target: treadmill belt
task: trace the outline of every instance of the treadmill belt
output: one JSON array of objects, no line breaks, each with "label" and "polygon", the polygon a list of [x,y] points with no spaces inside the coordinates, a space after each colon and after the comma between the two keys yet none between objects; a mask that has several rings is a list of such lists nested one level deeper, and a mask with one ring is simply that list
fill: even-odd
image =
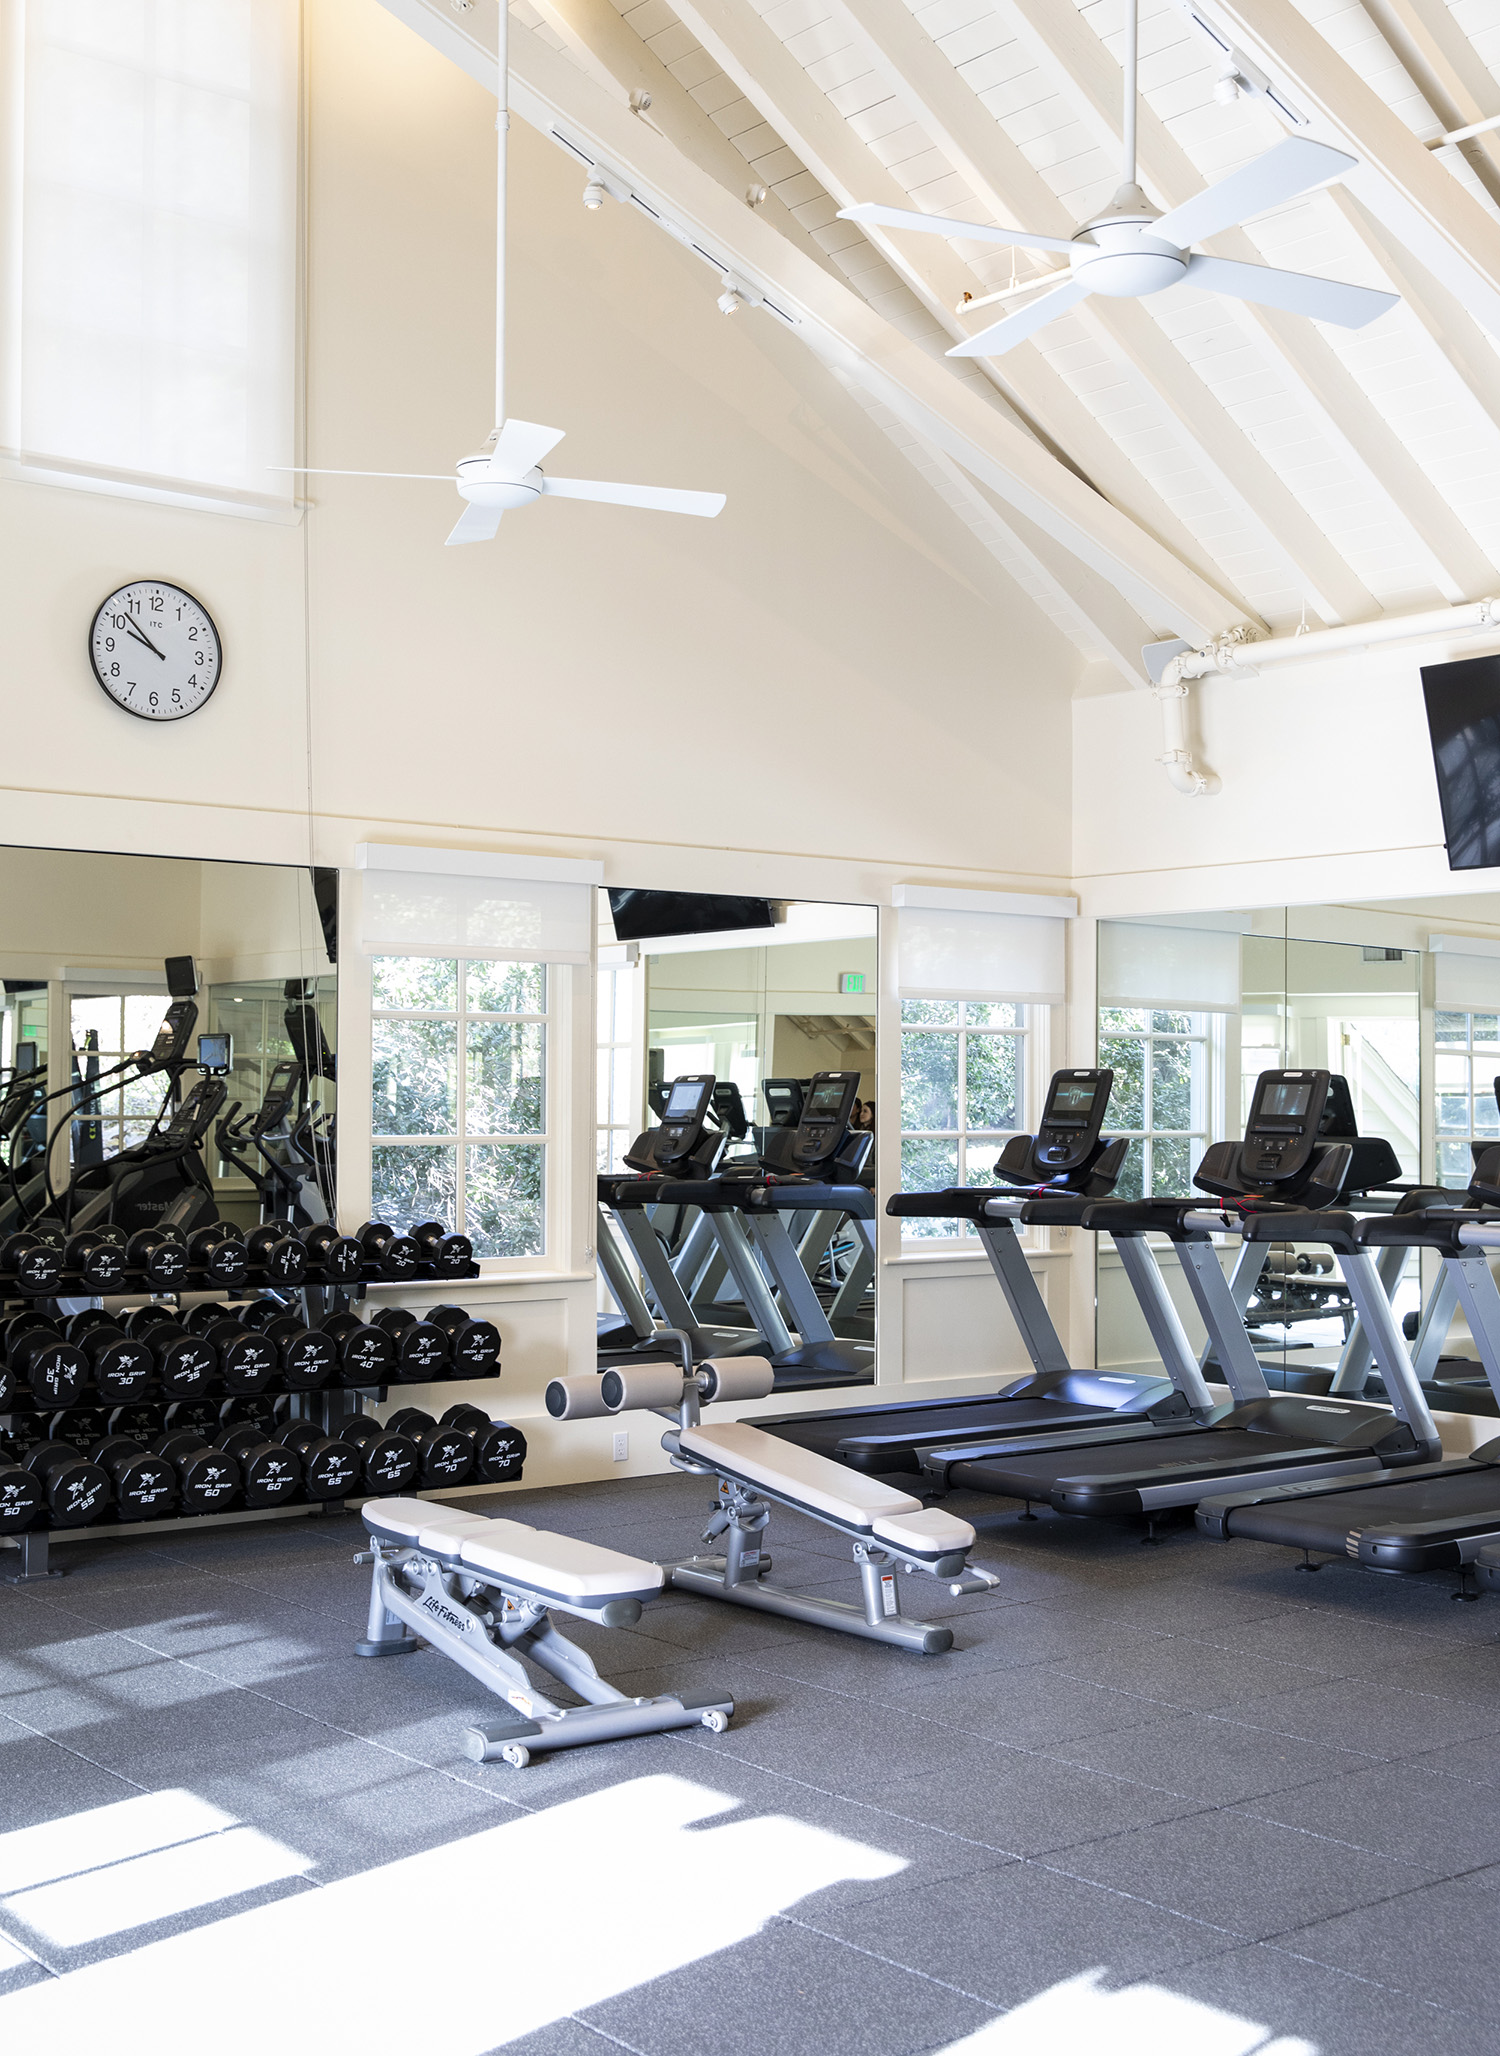
[{"label": "treadmill belt", "polygon": [[1006,1400],[992,1393],[930,1405],[899,1404],[883,1409],[796,1418],[770,1423],[759,1421],[755,1424],[798,1446],[840,1459],[864,1472],[915,1471],[919,1468],[911,1451],[913,1441],[988,1439],[1039,1426],[1108,1421],[1109,1413],[1098,1407],[1075,1402],[1034,1398]]},{"label": "treadmill belt", "polygon": [[1236,1428],[1177,1434],[1159,1442],[1149,1439],[1062,1450],[955,1461],[947,1473],[950,1484],[1013,1497],[1044,1501],[1060,1480],[1077,1477],[1124,1477],[1150,1471],[1156,1464],[1172,1466],[1174,1476],[1184,1475],[1179,1467],[1190,1464],[1194,1470],[1211,1476],[1220,1462],[1253,1457],[1292,1465],[1300,1455],[1327,1457],[1326,1445],[1311,1446],[1302,1438]]},{"label": "treadmill belt", "polygon": [[1236,1508],[1230,1516],[1228,1534],[1326,1553],[1344,1554],[1346,1537],[1351,1531],[1456,1519],[1489,1517],[1500,1534],[1500,1469],[1467,1465],[1447,1473],[1322,1496]]}]

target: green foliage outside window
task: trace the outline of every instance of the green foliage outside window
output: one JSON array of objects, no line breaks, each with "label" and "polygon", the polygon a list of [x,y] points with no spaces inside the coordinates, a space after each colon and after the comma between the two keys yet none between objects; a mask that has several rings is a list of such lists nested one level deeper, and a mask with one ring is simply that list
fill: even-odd
[{"label": "green foliage outside window", "polygon": [[[902,1002],[901,1073],[902,1142],[901,1189],[928,1190],[993,1183],[993,1163],[1007,1139],[1023,1124],[1025,1027],[1024,1008],[1015,1003],[932,999]],[[954,1220],[904,1219],[902,1232],[909,1238],[948,1240],[974,1231]]]}]

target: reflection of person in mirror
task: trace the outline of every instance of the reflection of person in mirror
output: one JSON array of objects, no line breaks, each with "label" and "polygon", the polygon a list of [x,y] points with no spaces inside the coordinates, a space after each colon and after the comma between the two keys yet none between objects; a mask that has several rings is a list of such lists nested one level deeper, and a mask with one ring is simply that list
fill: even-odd
[{"label": "reflection of person in mirror", "polygon": [[851,1118],[851,1125],[857,1129],[873,1132],[876,1126],[876,1104],[874,1100],[856,1101]]}]

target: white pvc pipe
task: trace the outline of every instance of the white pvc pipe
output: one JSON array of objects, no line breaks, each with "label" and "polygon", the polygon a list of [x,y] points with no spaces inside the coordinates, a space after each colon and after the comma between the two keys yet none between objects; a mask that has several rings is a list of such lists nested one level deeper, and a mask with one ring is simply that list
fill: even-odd
[{"label": "white pvc pipe", "polygon": [[1222,788],[1218,776],[1195,765],[1187,739],[1188,681],[1215,674],[1256,673],[1283,663],[1315,661],[1323,657],[1389,643],[1500,629],[1500,599],[1485,599],[1460,605],[1253,642],[1235,630],[1198,650],[1183,651],[1168,662],[1159,681],[1150,688],[1162,707],[1165,749],[1159,760],[1175,789],[1188,796],[1211,796]]},{"label": "white pvc pipe", "polygon": [[498,9],[497,132],[496,312],[495,333],[495,430],[497,439],[506,419],[505,366],[508,139],[509,118],[508,105],[508,6],[503,0]]}]

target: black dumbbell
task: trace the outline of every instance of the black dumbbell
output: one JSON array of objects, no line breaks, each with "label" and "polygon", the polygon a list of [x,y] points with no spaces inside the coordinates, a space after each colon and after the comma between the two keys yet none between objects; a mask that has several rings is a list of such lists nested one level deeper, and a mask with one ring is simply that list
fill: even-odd
[{"label": "black dumbbell", "polygon": [[21,1288],[27,1292],[47,1293],[55,1290],[63,1274],[63,1256],[60,1236],[53,1231],[22,1230],[0,1238],[0,1273],[15,1277]]},{"label": "black dumbbell", "polygon": [[103,1439],[109,1433],[109,1418],[111,1409],[99,1406],[82,1405],[56,1412],[47,1418],[43,1434],[55,1440],[72,1442],[82,1450],[94,1441]]},{"label": "black dumbbell", "polygon": [[74,1403],[87,1383],[87,1366],[82,1351],[64,1340],[55,1323],[42,1315],[21,1313],[6,1323],[4,1337],[6,1361],[19,1383],[24,1383],[40,1406],[52,1407]]},{"label": "black dumbbell", "polygon": [[233,1458],[241,1469],[245,1504],[254,1507],[278,1505],[292,1499],[301,1488],[303,1475],[302,1461],[296,1449],[271,1440],[261,1426],[253,1423],[237,1423],[224,1428],[216,1438],[218,1448]]},{"label": "black dumbbell", "polygon": [[218,1369],[216,1353],[206,1338],[193,1334],[162,1308],[134,1309],[128,1320],[132,1338],[144,1341],[153,1356],[161,1392],[176,1398],[193,1398],[214,1389]]},{"label": "black dumbbell", "polygon": [[425,1318],[448,1336],[451,1362],[450,1377],[479,1379],[499,1376],[501,1341],[498,1329],[488,1320],[471,1317],[464,1308],[454,1305],[441,1305],[431,1309]]},{"label": "black dumbbell", "polygon": [[472,1241],[465,1235],[449,1232],[441,1222],[431,1221],[414,1225],[409,1232],[427,1262],[431,1264],[440,1276],[467,1276],[473,1261]]},{"label": "black dumbbell", "polygon": [[265,1390],[272,1382],[279,1367],[276,1348],[269,1336],[253,1332],[220,1304],[210,1303],[195,1307],[188,1316],[188,1326],[216,1352],[223,1389],[232,1394],[252,1394]]},{"label": "black dumbbell", "polygon": [[313,1421],[303,1419],[290,1421],[279,1430],[276,1439],[299,1454],[302,1460],[305,1486],[309,1498],[324,1501],[343,1498],[357,1487],[361,1471],[360,1453],[354,1445],[340,1437],[330,1436]]},{"label": "black dumbbell", "polygon": [[281,1380],[290,1391],[311,1391],[325,1386],[339,1368],[340,1359],[337,1343],[325,1331],[308,1328],[293,1314],[283,1313],[264,1328],[265,1339],[275,1347],[279,1358]]},{"label": "black dumbbell", "polygon": [[221,1289],[233,1290],[243,1283],[248,1271],[249,1257],[242,1231],[232,1223],[220,1221],[194,1231],[187,1240],[188,1260],[191,1267],[201,1270],[207,1282]]},{"label": "black dumbbell", "polygon": [[319,1269],[327,1283],[352,1283],[362,1275],[364,1253],[358,1242],[341,1234],[333,1224],[325,1222],[306,1227],[298,1232],[307,1250],[310,1264]]},{"label": "black dumbbell", "polygon": [[220,1405],[218,1413],[218,1427],[220,1431],[237,1426],[257,1426],[267,1438],[273,1438],[281,1423],[276,1411],[276,1402],[267,1395],[229,1398]]},{"label": "black dumbbell", "polygon": [[128,1521],[163,1517],[173,1509],[178,1489],[176,1470],[165,1457],[155,1454],[131,1438],[108,1435],[93,1442],[88,1450],[89,1460],[102,1468],[112,1482],[118,1519]]},{"label": "black dumbbell", "polygon": [[304,1244],[282,1222],[270,1222],[253,1229],[246,1239],[246,1249],[250,1265],[269,1283],[280,1285],[298,1285],[307,1277],[308,1253]]},{"label": "black dumbbell", "polygon": [[388,1280],[412,1280],[419,1275],[423,1259],[419,1247],[411,1237],[398,1234],[388,1223],[369,1222],[359,1230],[357,1239],[363,1252],[366,1263],[377,1277]]},{"label": "black dumbbell", "polygon": [[481,1482],[492,1483],[511,1482],[521,1476],[527,1449],[526,1439],[520,1431],[504,1421],[492,1420],[477,1407],[469,1403],[461,1403],[448,1409],[441,1418],[440,1427],[456,1427],[471,1435],[475,1444],[476,1457],[475,1476]]},{"label": "black dumbbell", "polygon": [[9,1412],[14,1399],[16,1388],[16,1378],[14,1370],[7,1364],[0,1360],[0,1414]]},{"label": "black dumbbell", "polygon": [[127,1334],[106,1316],[79,1334],[68,1334],[68,1340],[82,1349],[99,1398],[121,1404],[127,1400],[137,1400],[149,1392],[156,1369],[156,1361],[143,1339]]},{"label": "black dumbbell", "polygon": [[198,1428],[184,1428],[166,1432],[153,1443],[153,1452],[167,1460],[176,1471],[182,1510],[190,1514],[219,1512],[229,1509],[242,1488],[240,1467],[233,1457],[209,1443]]},{"label": "black dumbbell", "polygon": [[165,1428],[164,1409],[157,1405],[133,1403],[114,1408],[109,1414],[106,1425],[108,1434],[117,1437],[126,1437],[143,1445],[149,1445]]},{"label": "black dumbbell", "polygon": [[321,1332],[332,1339],[339,1353],[341,1382],[347,1386],[362,1388],[378,1387],[389,1383],[394,1368],[396,1354],[394,1342],[383,1328],[360,1321],[356,1315],[346,1311],[327,1316],[321,1324]]},{"label": "black dumbbell", "polygon": [[49,1439],[35,1443],[25,1454],[25,1465],[40,1481],[46,1494],[48,1525],[58,1528],[83,1526],[102,1516],[111,1501],[111,1483],[103,1468],[87,1460],[73,1444]]},{"label": "black dumbbell", "polygon": [[338,1438],[354,1445],[360,1451],[363,1485],[374,1495],[403,1492],[418,1478],[421,1468],[421,1456],[415,1443],[410,1437],[384,1426],[370,1415],[349,1415],[334,1424]]},{"label": "black dumbbell", "polygon": [[422,1484],[424,1488],[454,1487],[465,1482],[473,1471],[476,1459],[474,1439],[464,1429],[456,1427],[440,1427],[431,1415],[414,1408],[397,1409],[386,1424],[389,1429],[408,1436],[416,1443],[422,1466]]},{"label": "black dumbbell", "polygon": [[0,1533],[17,1533],[33,1525],[41,1515],[45,1502],[43,1487],[34,1474],[8,1454],[0,1454]]},{"label": "black dumbbell", "polygon": [[107,1227],[101,1230],[85,1230],[69,1236],[64,1244],[64,1267],[69,1272],[77,1273],[92,1292],[107,1293],[123,1290],[127,1269],[124,1238],[118,1230]]},{"label": "black dumbbell", "polygon": [[126,1247],[128,1264],[141,1270],[149,1287],[156,1291],[177,1289],[185,1283],[188,1269],[187,1249],[177,1232],[153,1227],[139,1230],[129,1237]]},{"label": "black dumbbell", "polygon": [[449,1342],[445,1331],[404,1309],[384,1307],[373,1316],[373,1324],[389,1335],[394,1343],[396,1376],[402,1382],[431,1382],[446,1376],[449,1360]]},{"label": "black dumbbell", "polygon": [[220,1426],[218,1401],[202,1398],[176,1401],[164,1408],[157,1433],[181,1433],[191,1430],[205,1439],[211,1439]]}]

